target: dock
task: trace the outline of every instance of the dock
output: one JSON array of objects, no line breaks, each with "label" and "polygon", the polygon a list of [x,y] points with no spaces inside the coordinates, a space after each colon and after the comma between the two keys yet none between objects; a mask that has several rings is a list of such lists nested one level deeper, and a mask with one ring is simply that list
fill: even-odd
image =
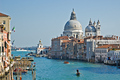
[{"label": "dock", "polygon": [[[32,71],[32,74],[34,71],[34,74],[31,75],[34,77],[34,80],[36,80],[35,77],[36,76],[35,69],[35,63],[33,63],[31,62],[35,60],[31,57],[24,57],[20,58],[20,56],[16,56],[15,58],[14,56],[14,60],[13,73],[15,75],[17,75],[16,80],[19,80],[22,76],[22,75],[27,73],[27,71]],[[34,75],[35,76],[33,76],[33,75]]]}]

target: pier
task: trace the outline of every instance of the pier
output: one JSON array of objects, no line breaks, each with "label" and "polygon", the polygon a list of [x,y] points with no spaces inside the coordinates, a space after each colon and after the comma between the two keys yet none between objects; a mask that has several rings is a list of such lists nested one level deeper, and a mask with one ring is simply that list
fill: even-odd
[{"label": "pier", "polygon": [[27,58],[29,57],[24,57],[20,58],[20,56],[16,56],[15,58],[14,56],[14,62],[13,71],[14,69],[13,74],[16,75],[16,80],[22,80],[22,75],[27,73],[27,71],[31,71],[32,72],[33,80],[36,80],[36,74],[35,67],[35,63],[33,63],[31,62],[35,60],[31,57]]}]

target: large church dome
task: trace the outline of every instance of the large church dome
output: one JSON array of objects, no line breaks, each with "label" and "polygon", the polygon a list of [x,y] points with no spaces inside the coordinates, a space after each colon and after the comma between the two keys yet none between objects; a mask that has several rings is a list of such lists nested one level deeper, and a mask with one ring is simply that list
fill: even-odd
[{"label": "large church dome", "polygon": [[71,14],[70,20],[65,24],[64,29],[65,30],[69,31],[70,30],[82,30],[82,27],[79,21],[76,20],[76,15],[74,11],[74,9]]},{"label": "large church dome", "polygon": [[81,39],[83,38],[83,34],[82,27],[79,21],[76,20],[76,13],[75,15],[74,8],[71,14],[70,20],[68,21],[67,22],[64,27],[63,36],[66,36],[71,37],[71,36],[76,38]]},{"label": "large church dome", "polygon": [[80,23],[78,22],[80,21],[74,20],[69,20],[65,25],[64,30],[82,30],[82,27]]}]

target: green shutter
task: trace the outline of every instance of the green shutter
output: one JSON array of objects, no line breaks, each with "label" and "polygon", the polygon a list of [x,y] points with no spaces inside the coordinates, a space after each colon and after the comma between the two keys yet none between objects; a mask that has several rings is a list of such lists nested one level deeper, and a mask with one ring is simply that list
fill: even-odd
[{"label": "green shutter", "polygon": [[1,52],[1,45],[0,47],[0,54]]},{"label": "green shutter", "polygon": [[2,52],[4,52],[4,47],[2,45]]}]

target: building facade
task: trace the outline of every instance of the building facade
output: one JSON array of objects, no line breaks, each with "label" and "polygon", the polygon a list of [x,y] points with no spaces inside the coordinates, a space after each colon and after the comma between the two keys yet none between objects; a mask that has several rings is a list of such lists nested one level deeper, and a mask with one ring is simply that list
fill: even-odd
[{"label": "building facade", "polygon": [[108,48],[96,48],[95,51],[95,62],[104,62],[104,61],[107,57]]},{"label": "building facade", "polygon": [[40,40],[36,50],[37,55],[38,54],[47,54],[49,49],[50,48],[43,47],[43,45],[41,41],[42,40]]},{"label": "building facade", "polygon": [[10,20],[11,20],[10,16],[6,15],[2,13],[0,13],[0,78],[4,80],[12,80],[13,78],[13,73],[12,66],[13,68],[13,63],[11,59],[11,45],[10,40],[11,42],[10,35],[11,35],[10,28]]},{"label": "building facade", "polygon": [[[107,57],[104,57],[108,54],[104,54],[108,52],[106,51],[104,49],[96,49],[97,47],[108,45],[109,46],[110,45],[111,46],[112,44],[112,48],[115,48],[120,46],[120,40],[117,39],[113,40],[109,39],[107,40],[103,40],[106,38],[99,38],[102,40],[100,40],[97,38],[93,39],[95,38],[90,38],[92,39],[87,39],[86,42],[86,60],[87,58],[89,62],[90,59],[95,59],[95,51],[96,50],[98,51],[99,50],[99,52],[99,53],[97,51],[96,55],[97,53],[99,56],[100,57],[100,55],[99,55],[100,53],[101,54],[103,58],[102,61],[105,61],[103,60]],[[101,51],[101,50],[103,51],[103,50],[106,52],[102,52]],[[114,45],[114,46],[113,47],[113,45]],[[103,54],[102,55],[102,53],[103,53]]]}]

